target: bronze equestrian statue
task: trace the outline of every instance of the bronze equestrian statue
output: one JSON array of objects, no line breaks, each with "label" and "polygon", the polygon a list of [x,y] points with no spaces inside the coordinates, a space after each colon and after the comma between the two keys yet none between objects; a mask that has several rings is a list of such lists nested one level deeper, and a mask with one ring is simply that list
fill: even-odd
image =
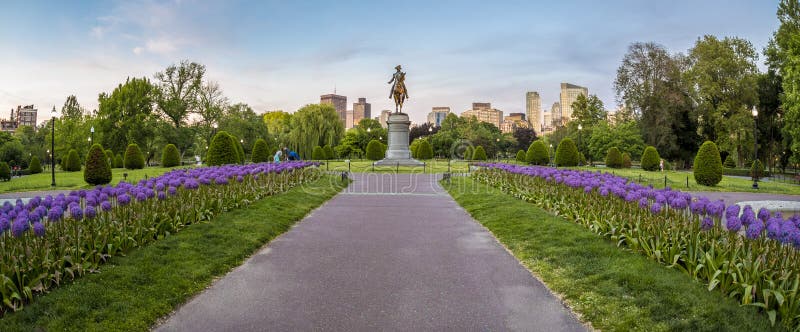
[{"label": "bronze equestrian statue", "polygon": [[396,113],[401,113],[404,100],[409,98],[407,89],[404,82],[405,78],[405,73],[401,71],[401,66],[399,65],[395,67],[396,71],[393,75],[392,79],[388,83],[389,85],[393,83],[389,98],[394,99],[396,108]]}]

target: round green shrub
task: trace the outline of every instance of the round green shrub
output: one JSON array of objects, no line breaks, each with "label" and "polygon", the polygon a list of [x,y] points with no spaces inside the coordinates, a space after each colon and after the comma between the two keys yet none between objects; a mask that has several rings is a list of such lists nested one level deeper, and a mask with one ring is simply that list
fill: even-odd
[{"label": "round green shrub", "polygon": [[466,160],[472,160],[474,150],[472,146],[467,146],[466,150],[465,148],[463,159]]},{"label": "round green shrub", "polygon": [[576,166],[581,162],[581,157],[574,142],[571,138],[564,138],[558,145],[555,156],[555,162],[557,166],[568,167],[572,166]]},{"label": "round green shrub", "polygon": [[486,153],[483,147],[479,145],[480,146],[475,147],[472,157],[473,160],[485,161],[487,158]]},{"label": "round green shrub", "polygon": [[142,153],[138,145],[134,143],[128,145],[124,157],[124,167],[127,169],[143,169],[145,161]]},{"label": "round green shrub", "polygon": [[550,161],[550,157],[547,148],[544,143],[540,140],[536,140],[530,144],[525,157],[525,161],[530,164],[537,165],[547,165]]},{"label": "round green shrub", "polygon": [[176,146],[172,144],[167,144],[164,148],[162,152],[161,165],[163,167],[172,167],[180,165],[180,154]]},{"label": "round green shrub", "polygon": [[519,150],[516,155],[516,161],[522,163],[526,163],[526,151],[522,150]]},{"label": "round green shrub", "polygon": [[750,176],[755,179],[759,179],[763,177],[764,175],[764,167],[760,160],[756,159],[752,164],[751,168],[750,169]]},{"label": "round green shrub", "polygon": [[644,151],[641,160],[641,168],[648,171],[660,171],[660,161],[661,159],[659,154],[655,147],[651,146],[647,146]]},{"label": "round green shrub", "polygon": [[113,163],[114,161],[114,168],[123,168],[124,166],[124,160],[121,154],[118,153],[114,158]]},{"label": "round green shrub", "polygon": [[723,164],[723,167],[726,168],[735,168],[736,166],[735,162],[730,154],[726,157],[726,158]]},{"label": "round green shrub", "polygon": [[257,139],[253,146],[253,150],[251,156],[251,161],[254,163],[261,163],[270,161],[270,155],[267,142],[263,139]]},{"label": "round green shrub", "polygon": [[625,168],[631,168],[632,166],[632,161],[631,157],[629,153],[625,152],[622,156],[623,163],[622,167]]},{"label": "round green shrub", "polygon": [[706,141],[701,146],[695,158],[693,166],[694,170],[694,177],[697,183],[706,186],[714,186],[721,181],[723,172],[721,158],[716,144],[710,141]]},{"label": "round green shrub", "polygon": [[6,181],[10,181],[11,179],[11,171],[9,166],[8,163],[4,162],[5,161],[0,161],[0,180]]},{"label": "round green shrub", "polygon": [[366,155],[367,159],[376,161],[382,159],[384,155],[384,149],[380,141],[372,139],[368,144],[366,150]]},{"label": "round green shrub", "polygon": [[433,150],[431,144],[427,141],[429,140],[422,140],[418,147],[416,155],[417,155],[417,159],[425,160],[432,159],[433,157]]},{"label": "round green shrub", "polygon": [[335,154],[333,149],[332,146],[328,145],[326,145],[323,149],[326,161],[327,160],[335,159]]},{"label": "round green shrub", "polygon": [[234,141],[231,135],[224,131],[219,131],[213,138],[209,147],[207,155],[207,163],[211,166],[216,166],[228,164],[235,164],[239,163],[238,156],[238,150]]},{"label": "round green shrub", "polygon": [[66,160],[64,163],[64,170],[70,172],[81,171],[81,163],[79,155],[75,149],[71,149],[68,153]]},{"label": "round green shrub", "polygon": [[111,182],[112,176],[111,168],[107,161],[105,152],[100,144],[94,144],[90,149],[86,159],[86,166],[84,172],[84,179],[88,184],[95,185],[102,185]]},{"label": "round green shrub", "polygon": [[312,154],[312,160],[322,160],[326,159],[325,156],[325,154],[323,148],[319,146],[315,146],[313,149]]},{"label": "round green shrub", "polygon": [[623,159],[622,155],[620,151],[617,147],[613,147],[608,150],[605,162],[607,167],[615,168],[619,168],[623,167]]},{"label": "round green shrub", "polygon": [[42,173],[43,171],[40,160],[37,156],[33,156],[30,161],[28,169],[30,173],[31,174],[35,174]]}]

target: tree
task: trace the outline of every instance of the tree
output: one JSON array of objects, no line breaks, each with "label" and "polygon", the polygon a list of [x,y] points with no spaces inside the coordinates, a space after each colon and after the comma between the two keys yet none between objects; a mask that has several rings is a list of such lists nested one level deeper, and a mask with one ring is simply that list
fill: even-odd
[{"label": "tree", "polygon": [[181,163],[181,159],[180,154],[177,148],[174,144],[167,144],[164,148],[162,153],[161,162],[161,167],[170,167],[179,166]]},{"label": "tree", "polygon": [[[147,78],[128,78],[124,84],[120,84],[109,94],[101,93],[98,99],[97,126],[98,132],[102,134],[104,145],[115,151],[124,151],[130,142],[145,146],[156,138],[156,130],[159,119],[153,112],[155,88]],[[81,142],[86,142],[85,131],[80,134]],[[57,124],[56,130],[63,128]],[[64,128],[69,131],[76,129]]]},{"label": "tree", "polygon": [[556,150],[555,159],[556,166],[565,167],[576,166],[581,162],[581,157],[579,153],[575,144],[571,138],[566,138],[560,141]]},{"label": "tree", "polygon": [[241,142],[241,141],[237,136],[233,135],[229,135],[232,144],[235,150],[236,154],[236,163],[240,164],[244,164],[245,160],[245,156]]},{"label": "tree", "polygon": [[130,143],[127,148],[124,155],[124,167],[127,169],[143,169],[145,165],[144,157],[138,145],[134,143]]},{"label": "tree", "polygon": [[524,150],[519,150],[516,155],[516,156],[515,160],[520,163],[526,163],[526,151]]},{"label": "tree", "polygon": [[322,147],[318,146],[315,146],[312,153],[312,160],[324,160],[325,158],[324,151]]},{"label": "tree", "polygon": [[0,161],[0,180],[5,181],[10,181],[11,179],[11,171],[9,166],[8,163],[4,162],[5,161]]},{"label": "tree", "polygon": [[656,148],[652,146],[645,147],[645,149],[641,159],[641,168],[648,171],[656,171],[660,170],[660,162],[661,158]]},{"label": "tree", "polygon": [[714,186],[720,182],[722,178],[722,164],[719,152],[715,144],[711,141],[705,141],[697,153],[693,166],[694,170],[694,177],[697,183],[706,186]]},{"label": "tree", "polygon": [[237,103],[227,107],[219,121],[219,129],[224,130],[237,138],[237,142],[241,143],[242,147],[245,152],[251,152],[255,141],[260,138],[266,138],[269,136],[267,126],[262,120],[262,116],[256,113],[249,105],[241,103]]},{"label": "tree", "polygon": [[487,160],[486,152],[485,151],[481,145],[478,145],[474,150],[472,157],[473,161],[474,160],[484,161]]},{"label": "tree", "polygon": [[530,164],[537,165],[545,165],[549,164],[550,160],[549,153],[542,140],[537,140],[529,145],[525,158],[525,161]]},{"label": "tree", "polygon": [[197,123],[198,133],[204,137],[206,145],[210,144],[213,134],[213,125],[219,123],[224,111],[228,105],[228,99],[223,95],[222,90],[217,82],[210,81],[201,85],[197,93],[197,113],[202,119]]},{"label": "tree", "polygon": [[202,80],[206,70],[205,66],[188,60],[184,60],[177,64],[173,64],[167,67],[164,71],[156,73],[154,76],[158,92],[156,102],[158,109],[171,123],[174,128],[181,128],[189,114],[196,106],[198,98],[202,85]]},{"label": "tree", "polygon": [[216,166],[228,164],[237,164],[239,162],[236,143],[231,135],[224,131],[220,131],[213,137],[207,156],[207,164],[210,166]]},{"label": "tree", "polygon": [[778,75],[774,69],[770,68],[766,73],[760,74],[757,80],[758,98],[758,118],[756,122],[758,130],[757,138],[759,146],[764,147],[758,150],[761,158],[767,161],[767,165],[772,171],[776,154],[780,155],[782,151],[785,151],[788,144],[782,144],[785,142],[782,130],[785,116],[783,107],[781,107],[781,97],[784,93],[782,87],[782,80],[780,75]]},{"label": "tree", "polygon": [[332,145],[325,145],[323,148],[323,150],[325,157],[326,160],[335,159],[335,157],[333,149],[331,146]]},{"label": "tree", "polygon": [[619,149],[615,147],[613,147],[608,150],[605,161],[607,167],[615,168],[619,168],[623,167],[623,158],[621,153]]},{"label": "tree", "polygon": [[[774,34],[764,52],[767,58],[767,64],[770,69],[777,72],[781,82],[783,94],[781,108],[784,112],[782,132],[784,143],[788,148],[782,156],[781,161],[784,165],[791,160],[796,163],[800,161],[796,152],[800,150],[800,74],[797,70],[800,60],[800,46],[797,41],[797,37],[800,33],[800,3],[796,0],[780,0],[778,7],[777,14],[780,24],[778,29]],[[763,111],[763,104],[758,110]]]},{"label": "tree", "polygon": [[71,149],[67,155],[66,159],[63,165],[64,170],[68,172],[73,172],[81,170],[81,163],[79,155],[75,149]]},{"label": "tree", "polygon": [[431,145],[428,141],[428,140],[423,139],[419,145],[418,150],[417,148],[416,158],[418,159],[425,160],[432,159],[433,157],[433,150]]},{"label": "tree", "polygon": [[30,173],[31,174],[35,174],[42,173],[43,171],[41,164],[38,157],[37,156],[33,156],[29,164],[28,169]]},{"label": "tree", "polygon": [[106,158],[105,152],[100,144],[94,144],[90,149],[86,159],[86,167],[84,171],[84,181],[91,185],[101,185],[108,184],[112,179],[112,175],[111,168]]},{"label": "tree", "polygon": [[338,115],[332,105],[326,104],[310,104],[305,106],[293,114],[290,119],[290,130],[288,136],[288,140],[291,147],[301,155],[304,159],[310,156],[314,146],[335,145],[339,142],[344,134],[344,129]]},{"label": "tree", "polygon": [[422,141],[424,141],[424,139],[418,138],[414,140],[413,140],[409,147],[409,149],[411,153],[412,158],[418,158],[417,152]]},{"label": "tree", "polygon": [[572,117],[584,128],[588,128],[594,125],[600,121],[606,119],[606,113],[602,101],[595,95],[586,96],[582,94],[579,94],[571,106],[573,110]]},{"label": "tree", "polygon": [[66,118],[74,119],[78,119],[82,118],[84,111],[78,102],[76,96],[70,94],[67,98],[61,110],[62,115]]},{"label": "tree", "polygon": [[[427,122],[420,125],[415,125],[410,128],[409,133],[409,140],[413,142],[417,138],[429,136],[437,133],[441,128]],[[377,125],[381,128],[380,122],[376,121]]]},{"label": "tree", "polygon": [[528,148],[532,142],[537,139],[536,133],[533,128],[528,128],[518,127],[513,130],[512,136],[516,141],[516,149],[524,150]]},{"label": "tree", "polygon": [[606,121],[599,121],[593,128],[592,132],[588,137],[584,136],[588,142],[586,145],[589,156],[594,160],[599,160],[605,157],[607,151],[613,147],[617,147],[621,151],[629,152],[634,158],[639,159],[645,147],[641,134],[639,126],[633,121],[618,123],[611,125]]},{"label": "tree", "polygon": [[380,160],[384,157],[382,143],[377,140],[371,140],[367,146],[366,151],[366,155],[367,159],[372,160]]},{"label": "tree", "polygon": [[263,115],[263,121],[267,127],[268,133],[274,137],[278,143],[279,146],[284,146],[288,144],[288,135],[290,131],[291,114],[283,111],[276,111],[268,112]]},{"label": "tree", "polygon": [[22,144],[18,139],[14,139],[10,141],[3,144],[0,148],[0,160],[4,161],[8,163],[12,166],[18,166],[22,167],[27,166],[27,162],[26,157],[25,148]]},{"label": "tree", "polygon": [[251,156],[251,161],[255,163],[270,162],[270,153],[268,150],[268,146],[265,140],[259,139],[255,142]]}]

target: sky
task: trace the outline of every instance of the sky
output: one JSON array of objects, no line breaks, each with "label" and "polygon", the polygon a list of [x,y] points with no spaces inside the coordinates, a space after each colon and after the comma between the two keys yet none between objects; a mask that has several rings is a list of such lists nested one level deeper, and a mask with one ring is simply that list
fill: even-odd
[{"label": "sky", "polygon": [[[403,65],[410,98],[403,107],[413,122],[422,123],[433,106],[448,106],[458,114],[470,108],[472,102],[488,102],[505,113],[525,112],[525,92],[538,91],[545,110],[558,100],[560,83],[566,82],[587,87],[611,109],[617,106],[613,86],[616,71],[631,42],[657,42],[673,53],[686,53],[702,35],[747,38],[760,54],[779,24],[775,15],[778,0],[726,1],[503,1],[341,1],[44,1],[0,1],[0,50],[0,117],[8,117],[8,110],[17,105],[35,104],[40,110],[60,109],[67,97],[74,94],[83,107],[95,110],[99,93],[110,92],[128,77],[147,77],[185,59],[206,65],[206,80],[217,81],[230,101],[247,103],[259,113],[278,109],[293,112],[307,104],[319,102],[319,95],[335,92],[348,97],[348,110],[362,96],[371,104],[374,117],[383,109],[393,109],[388,83],[396,65]],[[764,71],[762,54],[758,66]],[[40,112],[40,120],[50,114]]]}]

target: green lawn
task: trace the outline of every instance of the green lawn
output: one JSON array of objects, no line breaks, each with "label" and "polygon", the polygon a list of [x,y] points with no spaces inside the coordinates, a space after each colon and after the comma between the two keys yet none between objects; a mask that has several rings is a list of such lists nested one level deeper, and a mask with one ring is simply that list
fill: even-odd
[{"label": "green lawn", "polygon": [[[393,173],[397,172],[402,173],[444,173],[448,171],[448,160],[444,159],[435,159],[431,160],[422,160],[427,165],[418,167],[402,166],[376,166],[373,168],[373,161],[369,160],[351,160],[349,167],[349,172],[370,172]],[[334,171],[344,171],[348,170],[348,164],[342,160],[333,160],[327,162],[321,161],[326,164],[320,165],[320,169]],[[457,173],[464,173],[468,172],[467,166],[468,162],[461,160],[452,160],[450,163],[450,172]]]},{"label": "green lawn", "polygon": [[770,326],[766,314],[759,313],[755,307],[743,307],[718,292],[709,292],[704,286],[678,271],[670,269],[639,254],[619,248],[612,242],[602,238],[580,225],[549,214],[545,211],[470,178],[455,177],[450,185],[443,184],[458,203],[487,228],[530,270],[579,314],[582,320],[601,330],[628,331],[765,331],[779,329]]},{"label": "green lawn", "polygon": [[19,312],[9,314],[0,320],[0,331],[148,331],[159,318],[168,314],[191,297],[203,290],[217,277],[221,276],[240,264],[255,251],[280,234],[288,230],[290,226],[340,191],[345,184],[332,177],[324,176],[317,181],[256,202],[248,207],[224,213],[210,221],[189,226],[178,233],[131,252],[125,257],[114,257],[95,274],[84,276],[72,284],[64,285],[43,296],[37,296],[36,300]]},{"label": "green lawn", "polygon": [[[92,187],[85,182],[83,178],[83,171],[77,172],[68,172],[57,170],[55,175],[56,177],[56,187],[51,187],[52,181],[51,172],[48,170],[39,174],[35,174],[12,178],[11,181],[4,182],[0,182],[0,193],[27,191],[49,190],[53,189],[60,190],[69,190]],[[157,176],[176,168],[148,167],[140,170],[112,169],[112,184],[116,184],[123,179],[123,174],[128,173],[127,178],[128,182],[134,182],[144,178],[145,176],[150,177]]]}]

